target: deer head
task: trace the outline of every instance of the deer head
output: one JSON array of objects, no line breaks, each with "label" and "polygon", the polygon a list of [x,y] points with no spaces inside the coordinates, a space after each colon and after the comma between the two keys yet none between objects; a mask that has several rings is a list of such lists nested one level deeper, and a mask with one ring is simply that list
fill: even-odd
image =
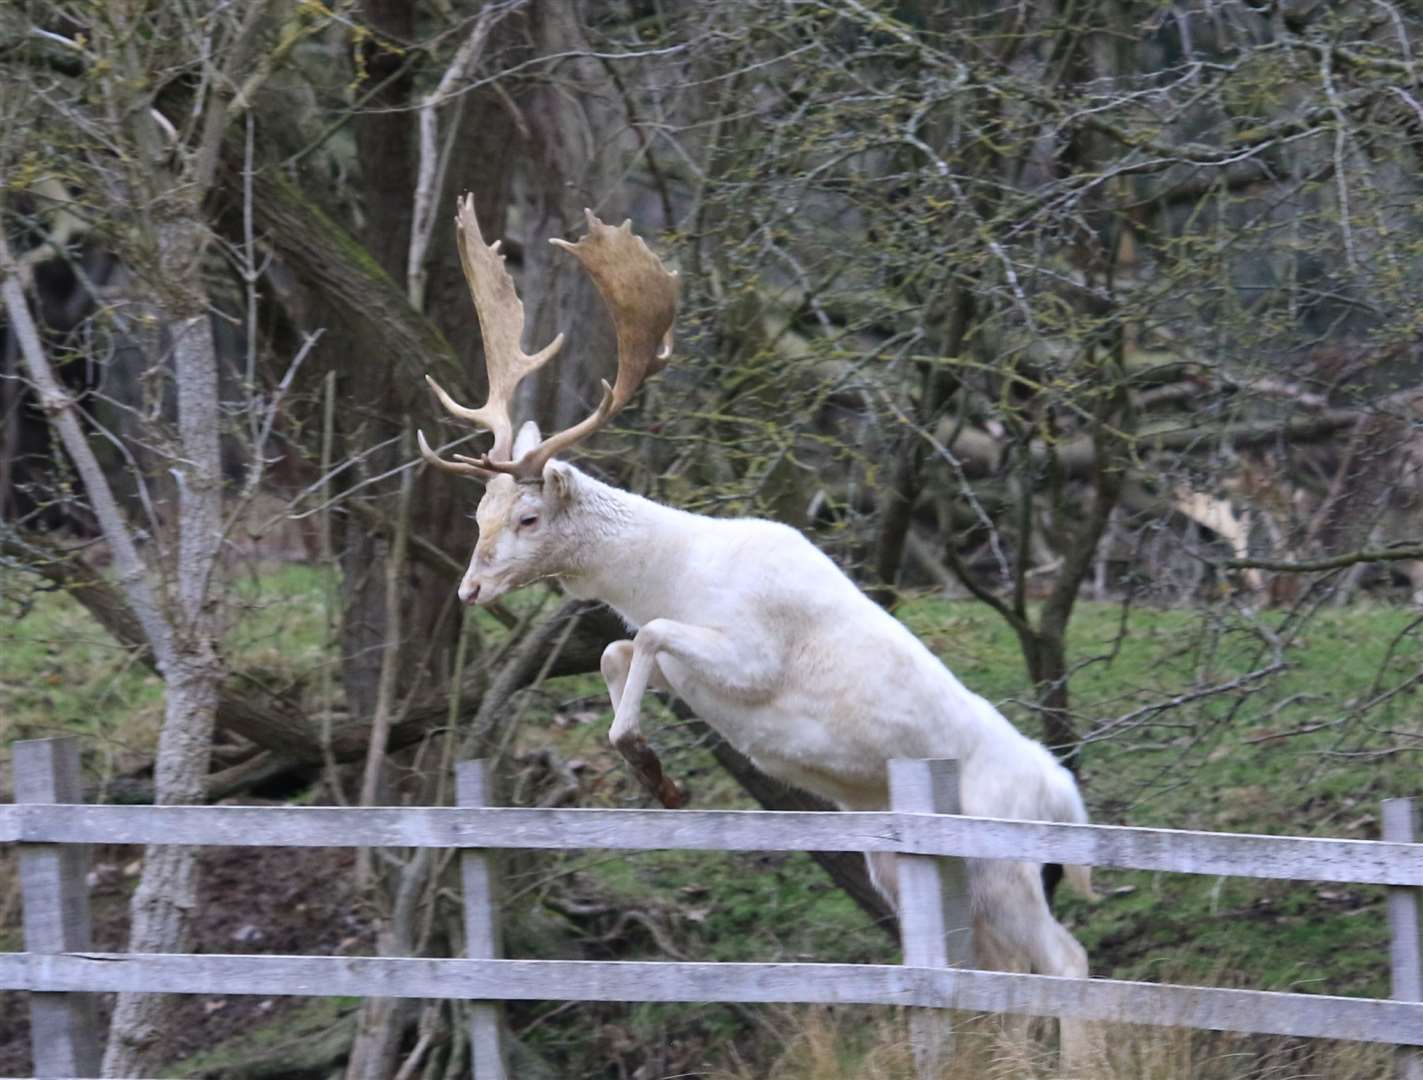
[{"label": "deer head", "polygon": [[558,353],[565,339],[562,333],[533,355],[523,352],[524,310],[496,242],[487,246],[480,233],[471,196],[460,199],[456,219],[459,254],[480,323],[488,374],[489,398],[479,409],[460,405],[427,374],[426,380],[447,412],[493,433],[493,443],[482,456],[439,457],[419,432],[420,451],[427,462],[448,472],[485,481],[486,488],[475,515],[480,536],[458,593],[463,602],[488,604],[510,590],[562,571],[577,533],[573,515],[575,474],[554,457],[602,428],[626,405],[646,377],[664,367],[671,350],[671,330],[677,302],[678,280],[626,223],[611,227],[586,210],[588,233],[574,245],[556,238],[549,241],[574,255],[593,279],[613,319],[618,345],[618,370],[613,386],[604,381],[601,402],[586,419],[544,439],[531,421],[515,437],[510,405],[519,382]]}]

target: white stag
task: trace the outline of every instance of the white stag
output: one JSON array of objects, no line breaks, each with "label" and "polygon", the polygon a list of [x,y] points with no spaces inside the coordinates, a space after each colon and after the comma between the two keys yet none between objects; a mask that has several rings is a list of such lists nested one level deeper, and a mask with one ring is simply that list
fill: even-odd
[{"label": "white stag", "polygon": [[[588,234],[576,244],[552,240],[576,256],[597,285],[612,315],[618,343],[618,374],[593,414],[545,440],[530,422],[514,437],[509,408],[516,384],[559,351],[563,334],[533,356],[522,352],[523,309],[496,243],[484,244],[469,197],[458,208],[459,248],[482,330],[490,386],[488,403],[476,410],[462,406],[426,377],[448,412],[492,431],[495,440],[486,455],[443,460],[420,435],[421,452],[431,465],[486,482],[476,516],[480,536],[458,593],[463,602],[484,604],[531,582],[555,578],[574,596],[605,601],[637,632],[607,647],[601,665],[616,715],[609,736],[645,785],[668,806],[680,798],[638,730],[642,700],[649,687],[670,689],[763,771],[851,810],[886,809],[888,759],[951,757],[961,761],[961,810],[971,816],[1082,823],[1087,817],[1073,778],[1042,745],[1022,735],[985,699],[971,692],[898,621],[866,597],[822,552],[785,524],[753,519],[718,519],[673,509],[603,483],[555,457],[603,426],[626,404],[643,380],[667,362],[679,280],[629,227],[612,228],[588,213]],[[980,966],[1085,978],[1089,967],[1084,949],[1050,914],[1038,863],[973,859],[969,871],[975,954]],[[871,854],[869,871],[878,889],[895,902],[894,857]],[[1088,867],[1067,867],[1066,876],[1081,892],[1091,893]]]}]

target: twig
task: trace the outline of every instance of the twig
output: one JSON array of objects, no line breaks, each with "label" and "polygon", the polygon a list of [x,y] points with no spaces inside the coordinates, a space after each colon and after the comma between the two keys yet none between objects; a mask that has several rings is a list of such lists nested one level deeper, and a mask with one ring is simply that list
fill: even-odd
[{"label": "twig", "polygon": [[1245,688],[1278,672],[1286,669],[1289,665],[1284,660],[1277,660],[1272,663],[1228,681],[1194,689],[1174,696],[1166,700],[1148,705],[1108,721],[1082,739],[1083,743],[1097,742],[1136,725],[1144,718],[1158,714],[1198,700]]},{"label": "twig", "polygon": [[[407,470],[402,476],[395,533],[385,563],[385,648],[380,669],[372,728],[360,794],[360,805],[373,806],[378,794],[394,710],[398,667],[402,649],[401,594],[410,524],[410,507],[413,490],[413,472]],[[369,849],[362,849],[362,857],[357,869],[357,881],[362,887],[369,883]],[[406,423],[402,441],[410,443],[410,425]]]},{"label": "twig", "polygon": [[394,1080],[410,1080],[433,1042],[438,1029],[439,1002],[428,1002],[422,1010],[418,1026],[419,1036],[415,1045],[395,1075]]},{"label": "twig", "polygon": [[1271,732],[1263,735],[1246,738],[1241,741],[1248,744],[1260,744],[1315,732],[1329,728],[1340,722],[1332,720],[1305,725],[1283,732]]},{"label": "twig", "polygon": [[412,308],[423,310],[427,274],[425,264],[435,225],[435,208],[443,186],[449,158],[449,140],[443,150],[437,150],[438,134],[438,107],[453,98],[456,102],[457,116],[462,113],[466,98],[453,92],[457,84],[467,81],[480,59],[492,28],[501,19],[524,5],[524,0],[514,0],[510,3],[485,5],[435,89],[420,102],[418,108],[419,153],[412,226],[407,264],[407,292]]}]

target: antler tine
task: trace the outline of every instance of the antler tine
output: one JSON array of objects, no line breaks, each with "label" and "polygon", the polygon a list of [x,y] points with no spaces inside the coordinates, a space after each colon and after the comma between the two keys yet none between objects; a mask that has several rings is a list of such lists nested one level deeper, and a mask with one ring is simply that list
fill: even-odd
[{"label": "antler tine", "polygon": [[658,256],[631,230],[631,220],[616,228],[601,221],[589,209],[585,211],[589,231],[575,245],[556,238],[549,241],[575,255],[593,280],[613,318],[618,344],[618,370],[614,386],[603,383],[603,397],[595,411],[579,423],[547,438],[515,462],[486,462],[491,468],[525,479],[539,478],[548,460],[595,432],[621,411],[647,377],[664,368],[671,353],[672,333],[680,282],[677,274],[665,267]]},{"label": "antler tine", "polygon": [[417,439],[421,455],[426,462],[439,469],[456,475],[467,476],[487,481],[498,475],[496,472],[482,467],[474,460],[461,455],[455,455],[457,460],[449,460],[441,457],[430,447],[422,431],[417,431]]},{"label": "antler tine", "polygon": [[[523,352],[521,342],[524,324],[524,309],[500,252],[501,241],[486,245],[479,228],[471,195],[460,198],[456,218],[459,256],[480,323],[488,376],[489,394],[486,404],[476,409],[459,404],[428,374],[426,380],[448,413],[489,429],[495,438],[482,463],[508,462],[512,455],[514,432],[510,411],[513,395],[520,381],[560,351],[565,339],[561,332],[550,344],[532,355]],[[446,470],[489,478],[493,473],[466,459],[464,468],[436,458]],[[421,436],[422,453],[429,448]]]}]

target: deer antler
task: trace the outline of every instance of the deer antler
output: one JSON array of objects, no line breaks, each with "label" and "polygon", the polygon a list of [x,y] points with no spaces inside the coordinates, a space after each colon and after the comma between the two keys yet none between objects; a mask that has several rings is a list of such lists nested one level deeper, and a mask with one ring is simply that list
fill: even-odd
[{"label": "deer antler", "polygon": [[523,479],[539,478],[547,461],[606,425],[628,402],[646,378],[664,367],[671,352],[673,326],[679,290],[678,274],[665,268],[659,257],[632,231],[630,220],[618,228],[604,223],[589,210],[585,210],[588,233],[574,245],[557,238],[549,241],[575,255],[596,284],[613,320],[618,343],[618,370],[614,386],[603,383],[603,397],[595,411],[579,423],[548,437],[515,462],[484,462],[489,468]]},{"label": "deer antler", "polygon": [[500,240],[486,246],[478,225],[470,194],[459,200],[456,218],[459,256],[480,323],[490,390],[486,405],[476,409],[458,404],[429,374],[425,379],[448,412],[459,418],[469,420],[493,432],[495,441],[481,460],[457,454],[454,462],[436,456],[420,432],[418,438],[422,456],[431,464],[448,472],[487,479],[496,474],[489,466],[494,462],[509,462],[513,450],[513,425],[510,413],[513,395],[520,381],[560,351],[565,337],[560,333],[549,345],[531,356],[522,351],[521,342],[524,326],[523,305],[506,268]]},{"label": "deer antler", "polygon": [[486,479],[503,472],[528,481],[540,478],[546,462],[607,424],[629,401],[646,377],[662,369],[669,355],[680,281],[631,229],[630,220],[619,227],[609,226],[585,209],[589,232],[575,245],[556,238],[549,241],[575,255],[592,278],[613,318],[618,344],[618,371],[614,386],[603,381],[603,396],[597,408],[584,420],[545,439],[517,461],[512,461],[513,427],[509,409],[517,383],[557,353],[564,341],[563,333],[534,356],[522,353],[523,308],[499,251],[500,241],[486,246],[479,231],[470,195],[460,201],[457,217],[460,257],[480,321],[488,370],[489,400],[478,410],[457,404],[428,374],[426,380],[449,413],[488,428],[496,435],[492,447],[479,459],[456,454],[454,462],[438,457],[419,433],[420,452],[428,462],[446,471]]}]

